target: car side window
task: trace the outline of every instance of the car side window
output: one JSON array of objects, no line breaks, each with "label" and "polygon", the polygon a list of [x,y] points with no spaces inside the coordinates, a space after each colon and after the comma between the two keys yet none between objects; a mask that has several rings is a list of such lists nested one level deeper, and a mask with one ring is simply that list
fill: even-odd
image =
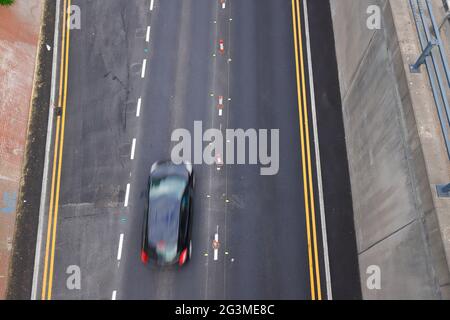
[{"label": "car side window", "polygon": [[189,214],[188,210],[189,196],[188,188],[186,190],[181,201],[181,216],[180,223],[181,221],[180,227],[180,231],[181,235],[180,240],[184,239],[186,237],[187,231],[187,219]]},{"label": "car side window", "polygon": [[182,200],[182,204],[181,205],[183,213],[187,208],[188,204],[188,197],[189,195],[187,191],[186,191],[183,196]]}]

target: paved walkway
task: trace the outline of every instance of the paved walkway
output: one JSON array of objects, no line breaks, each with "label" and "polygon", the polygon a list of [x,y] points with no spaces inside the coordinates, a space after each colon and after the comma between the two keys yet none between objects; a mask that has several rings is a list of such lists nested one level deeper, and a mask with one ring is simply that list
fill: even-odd
[{"label": "paved walkway", "polygon": [[8,267],[12,243],[16,213],[16,203],[25,148],[25,143],[35,63],[35,59],[39,33],[42,5],[40,0],[17,0],[15,5],[11,7],[0,7],[0,299],[4,299],[7,282]]}]

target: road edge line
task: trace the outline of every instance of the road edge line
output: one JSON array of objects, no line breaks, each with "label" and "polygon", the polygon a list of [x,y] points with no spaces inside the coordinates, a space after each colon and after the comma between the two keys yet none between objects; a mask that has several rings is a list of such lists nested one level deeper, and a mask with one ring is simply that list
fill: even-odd
[{"label": "road edge line", "polygon": [[45,213],[45,198],[47,194],[48,173],[49,167],[49,157],[52,141],[52,137],[54,114],[53,105],[54,107],[56,88],[56,72],[58,53],[59,34],[60,14],[60,0],[56,0],[55,26],[53,51],[52,74],[52,79],[49,114],[47,130],[46,153],[45,152],[44,168],[39,212],[39,219],[37,236],[35,258],[32,286],[31,300],[36,300],[37,289],[39,276],[40,260],[42,242],[44,217]]},{"label": "road edge line", "polygon": [[305,0],[303,2],[304,7],[305,25],[305,29],[307,49],[308,68],[310,81],[310,91],[312,111],[313,127],[314,139],[315,143],[316,163],[317,178],[320,209],[320,213],[322,229],[322,242],[324,253],[325,274],[327,290],[327,300],[333,300],[332,295],[331,278],[329,261],[328,244],[326,224],[325,209],[323,195],[323,186],[320,155],[320,148],[318,138],[318,132],[316,108],[315,94],[313,70],[312,69],[312,61],[309,26],[308,8],[307,1]]}]

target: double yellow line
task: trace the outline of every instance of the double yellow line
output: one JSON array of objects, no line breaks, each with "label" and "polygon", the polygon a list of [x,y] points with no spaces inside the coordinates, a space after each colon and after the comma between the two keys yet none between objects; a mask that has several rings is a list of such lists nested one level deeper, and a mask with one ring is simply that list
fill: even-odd
[{"label": "double yellow line", "polygon": [[311,300],[321,300],[322,298],[317,239],[315,206],[313,182],[313,174],[311,162],[311,154],[310,141],[306,84],[302,29],[301,10],[301,4],[303,0],[292,0],[292,12],[296,69],[297,89],[301,147],[302,169],[306,222],[308,259],[310,282]]},{"label": "double yellow line", "polygon": [[56,131],[52,169],[52,175],[50,196],[49,211],[47,227],[43,277],[42,284],[42,289],[41,300],[50,300],[52,296],[52,290],[54,267],[55,248],[57,223],[58,217],[59,199],[64,138],[65,120],[67,100],[68,66],[70,39],[70,19],[69,10],[71,6],[71,0],[64,0],[63,19],[63,28],[61,46],[61,56],[59,82],[59,89],[58,106],[61,107],[61,113],[57,114]]}]

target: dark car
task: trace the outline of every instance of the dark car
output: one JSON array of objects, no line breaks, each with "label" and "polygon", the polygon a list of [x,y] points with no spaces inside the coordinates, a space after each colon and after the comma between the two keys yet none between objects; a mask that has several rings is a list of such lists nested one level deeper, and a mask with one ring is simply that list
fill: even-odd
[{"label": "dark car", "polygon": [[142,238],[141,259],[143,263],[148,263],[149,259],[153,260],[158,265],[169,265],[177,263],[182,267],[190,257],[192,249],[191,234],[192,204],[194,181],[194,177],[191,163],[187,162],[180,165],[176,165],[169,161],[164,162],[157,162],[152,166],[148,184],[148,205],[145,215]]}]

